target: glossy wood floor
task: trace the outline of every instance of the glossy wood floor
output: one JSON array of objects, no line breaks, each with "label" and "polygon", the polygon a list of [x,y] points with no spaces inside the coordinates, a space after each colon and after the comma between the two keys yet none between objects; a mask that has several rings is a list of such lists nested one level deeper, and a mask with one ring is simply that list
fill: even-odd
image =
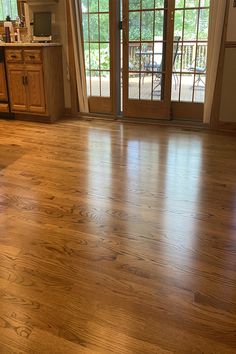
[{"label": "glossy wood floor", "polygon": [[236,136],[177,128],[105,122],[63,122],[53,125],[35,124],[0,120],[0,353],[92,354],[96,353],[135,354],[232,354],[236,352]]}]

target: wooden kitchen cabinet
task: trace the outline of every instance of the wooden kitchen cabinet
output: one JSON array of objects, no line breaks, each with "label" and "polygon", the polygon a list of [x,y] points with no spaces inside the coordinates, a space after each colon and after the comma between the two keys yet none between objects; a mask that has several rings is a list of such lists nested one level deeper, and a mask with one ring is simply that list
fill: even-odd
[{"label": "wooden kitchen cabinet", "polygon": [[24,66],[21,64],[12,64],[8,66],[8,82],[10,90],[11,111],[16,112],[22,112],[27,111],[28,107],[27,102],[27,98],[25,86],[23,80],[24,82],[24,74],[25,76]]},{"label": "wooden kitchen cabinet", "polygon": [[29,112],[36,113],[45,113],[46,109],[45,95],[44,86],[43,73],[43,69],[42,65],[38,64],[33,64],[35,65],[26,65],[26,69],[25,73],[26,77],[26,89],[28,101],[28,108]]},{"label": "wooden kitchen cabinet", "polygon": [[5,73],[4,63],[0,63],[0,101],[7,101],[7,89]]},{"label": "wooden kitchen cabinet", "polygon": [[5,71],[5,67],[3,62],[0,62],[0,113],[8,113],[9,111],[8,97],[7,86]]},{"label": "wooden kitchen cabinet", "polygon": [[62,72],[62,62],[61,47],[48,47],[36,48],[32,47],[12,48],[6,48],[5,56],[6,61],[11,111],[14,113],[16,118],[21,119],[50,122],[54,121],[62,117],[64,113],[64,96]]}]

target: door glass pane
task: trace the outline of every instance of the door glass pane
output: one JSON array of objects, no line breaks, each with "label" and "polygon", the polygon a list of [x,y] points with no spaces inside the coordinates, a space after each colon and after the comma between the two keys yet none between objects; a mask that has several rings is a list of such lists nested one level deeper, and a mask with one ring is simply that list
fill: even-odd
[{"label": "door glass pane", "polygon": [[185,2],[185,6],[186,8],[191,7],[192,8],[200,6],[199,5],[199,0],[188,0],[186,1]]},{"label": "door glass pane", "polygon": [[200,74],[195,76],[195,81],[194,86],[195,84],[194,97],[194,102],[200,103],[204,103],[205,97],[205,91],[206,75],[204,74],[202,75]]},{"label": "door glass pane", "polygon": [[101,43],[100,46],[100,69],[103,70],[110,70],[110,47],[109,43]]},{"label": "door glass pane", "polygon": [[87,91],[89,96],[102,97],[110,97],[110,70],[111,66],[110,62],[111,58],[110,53],[111,49],[110,44],[110,25],[109,0],[81,0],[82,12],[83,38],[86,75]]},{"label": "door glass pane", "polygon": [[140,45],[139,45],[135,43],[129,43],[129,71],[140,71],[140,67],[141,63],[140,58]]},{"label": "door glass pane", "polygon": [[99,11],[102,12],[109,12],[109,0],[100,0],[99,3]]},{"label": "door glass pane", "polygon": [[153,43],[142,43],[141,46],[141,52],[139,56],[140,56],[141,62],[141,70],[148,73],[153,71],[153,58],[154,60],[153,52],[154,54],[153,47]]},{"label": "door glass pane", "polygon": [[163,42],[155,42],[154,45],[154,56],[153,71],[156,72],[161,72],[163,68],[163,54],[164,56],[163,47]]},{"label": "door glass pane", "polygon": [[132,99],[139,99],[140,87],[140,75],[136,73],[129,73],[129,98]]},{"label": "door glass pane", "polygon": [[210,7],[210,0],[200,0],[200,6],[203,7]]},{"label": "door glass pane", "polygon": [[160,11],[155,11],[155,33],[154,31],[155,40],[163,40],[164,28],[164,16],[165,12],[162,10],[158,10]]},{"label": "door glass pane", "polygon": [[90,14],[89,19],[89,34],[90,34],[89,38],[91,42],[98,42],[99,40],[99,35],[98,14]]},{"label": "door glass pane", "polygon": [[179,35],[182,39],[183,31],[183,25],[184,15],[184,11],[182,10],[176,10],[175,13],[174,30],[174,34],[175,38],[176,36],[179,37]]},{"label": "door glass pane", "polygon": [[109,42],[110,33],[109,28],[110,30],[109,21],[109,14],[102,13],[99,17],[100,37],[100,41],[103,42]]},{"label": "door glass pane", "polygon": [[[140,4],[136,2],[134,8],[134,1],[129,2],[129,77],[129,99],[150,100],[159,100],[163,99],[163,76],[163,72],[165,69],[164,61],[165,35],[164,25],[166,13],[166,10],[163,11],[164,1],[142,0],[141,4],[140,11],[134,11]],[[157,7],[163,10],[156,10]]]},{"label": "door glass pane", "polygon": [[153,76],[153,86],[152,95],[152,99],[158,101],[156,100],[160,101],[162,99],[163,95],[164,79],[164,75],[160,73],[155,73]]},{"label": "door glass pane", "polygon": [[86,78],[87,90],[87,94],[89,98],[90,95],[91,86],[90,83],[90,71],[86,70]]},{"label": "door glass pane", "polygon": [[89,40],[89,34],[88,19],[88,15],[84,13],[82,18],[83,24],[83,30],[84,42],[88,42]]},{"label": "door glass pane", "polygon": [[193,97],[194,79],[194,75],[188,74],[183,74],[181,77],[181,91],[180,100],[184,102],[185,101],[190,102],[188,101],[192,101]]},{"label": "door glass pane", "polygon": [[91,80],[91,96],[95,96],[99,97],[101,95],[100,84],[100,72],[98,71],[92,71],[90,72]]},{"label": "door glass pane", "polygon": [[155,6],[156,10],[158,8],[164,8],[165,6],[165,0],[155,0]]},{"label": "door glass pane", "polygon": [[100,62],[99,47],[99,43],[91,43],[90,46],[90,55],[89,59],[90,63],[90,69],[95,70],[99,70],[100,66]]},{"label": "door glass pane", "polygon": [[142,0],[142,9],[153,9],[154,7],[154,5],[155,1],[153,0]]},{"label": "door glass pane", "polygon": [[98,3],[99,5],[99,0],[88,0],[89,6],[89,11],[90,13],[94,12],[98,12],[99,10]]},{"label": "door glass pane", "polygon": [[141,17],[140,16],[140,12],[130,12],[129,17],[129,41],[140,41],[140,34],[141,36],[140,21]]},{"label": "door glass pane", "polygon": [[154,33],[154,11],[143,11],[142,14],[142,19],[141,23],[142,27],[141,36],[142,41],[146,41],[148,40],[153,41]]},{"label": "door glass pane", "polygon": [[129,0],[129,9],[132,10],[137,10],[141,9],[141,0]]},{"label": "door glass pane", "polygon": [[176,0],[175,2],[175,6],[176,10],[178,8],[184,8],[185,0]]},{"label": "door glass pane", "polygon": [[208,37],[208,29],[209,13],[209,9],[201,9],[199,15],[199,25],[198,36],[198,40],[203,40],[207,41]]},{"label": "door glass pane", "polygon": [[101,71],[101,96],[104,97],[109,97],[110,95],[110,72],[108,71]]},{"label": "door glass pane", "polygon": [[151,100],[152,96],[152,85],[153,73],[146,75],[145,79],[145,83],[141,85],[140,90],[141,90],[140,95],[140,99],[149,100]]},{"label": "door glass pane", "polygon": [[184,26],[184,39],[185,41],[196,40],[197,36],[198,15],[198,10],[187,10],[185,11]]},{"label": "door glass pane", "polygon": [[172,91],[172,100],[176,101],[193,102],[204,102],[205,92],[205,79],[207,67],[207,49],[208,41],[209,19],[209,12],[210,0],[192,0],[188,1],[176,0],[175,4],[174,29],[173,60]]},{"label": "door glass pane", "polygon": [[82,12],[88,12],[88,0],[81,0],[81,6]]}]

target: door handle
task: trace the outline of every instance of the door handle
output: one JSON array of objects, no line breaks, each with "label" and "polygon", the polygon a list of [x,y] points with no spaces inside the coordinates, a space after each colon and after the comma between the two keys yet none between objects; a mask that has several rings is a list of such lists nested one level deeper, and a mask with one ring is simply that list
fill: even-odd
[{"label": "door handle", "polygon": [[24,86],[27,85],[28,85],[28,78],[25,74],[23,77],[22,75],[22,81]]}]

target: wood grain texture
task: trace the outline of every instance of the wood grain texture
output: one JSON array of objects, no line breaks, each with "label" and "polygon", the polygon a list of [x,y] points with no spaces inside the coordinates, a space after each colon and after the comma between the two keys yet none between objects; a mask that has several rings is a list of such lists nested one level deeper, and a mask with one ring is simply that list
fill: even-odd
[{"label": "wood grain texture", "polygon": [[4,102],[8,100],[7,88],[6,81],[5,68],[3,63],[0,63],[0,101],[4,101]]},{"label": "wood grain texture", "polygon": [[191,129],[106,122],[66,121],[52,125],[0,120],[0,353],[121,354],[236,354],[236,184],[235,136]]},{"label": "wood grain texture", "polygon": [[17,119],[46,122],[52,122],[63,117],[65,108],[64,99],[62,53],[62,47],[46,47],[42,46],[39,50],[29,46],[24,49],[6,48],[5,55],[7,64],[8,80],[11,106],[11,110],[15,113],[15,118]]}]

